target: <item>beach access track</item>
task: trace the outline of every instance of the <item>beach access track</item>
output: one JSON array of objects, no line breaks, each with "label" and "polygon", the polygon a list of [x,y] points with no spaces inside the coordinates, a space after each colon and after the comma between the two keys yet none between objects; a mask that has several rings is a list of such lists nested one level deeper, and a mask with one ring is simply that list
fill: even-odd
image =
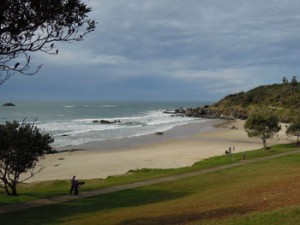
[{"label": "beach access track", "polygon": [[215,172],[227,169],[241,166],[253,163],[264,161],[294,154],[299,154],[300,150],[295,150],[297,151],[293,151],[265,157],[249,160],[243,160],[239,162],[207,169],[205,169],[193,172],[177,175],[147,180],[133,183],[104,188],[91,191],[81,192],[77,197],[73,195],[65,195],[54,197],[47,199],[40,199],[26,202],[10,204],[0,207],[0,214],[18,211],[32,208],[50,205],[62,203],[62,202],[73,201],[80,199],[117,192],[132,189],[144,187],[152,185],[158,184],[175,181],[182,179],[196,176]]}]

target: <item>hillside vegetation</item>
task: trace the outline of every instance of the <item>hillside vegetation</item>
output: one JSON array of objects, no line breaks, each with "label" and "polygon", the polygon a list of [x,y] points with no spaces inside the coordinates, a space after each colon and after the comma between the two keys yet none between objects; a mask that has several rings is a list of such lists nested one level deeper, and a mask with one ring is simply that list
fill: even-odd
[{"label": "hillside vegetation", "polygon": [[247,92],[242,92],[234,94],[229,95],[224,98],[210,108],[221,112],[227,116],[231,114],[234,116],[247,117],[251,112],[256,111],[261,109],[264,110],[267,108],[273,111],[279,118],[283,122],[288,122],[299,113],[300,109],[300,82],[296,83],[289,83],[268,85],[260,86],[251,90]]}]

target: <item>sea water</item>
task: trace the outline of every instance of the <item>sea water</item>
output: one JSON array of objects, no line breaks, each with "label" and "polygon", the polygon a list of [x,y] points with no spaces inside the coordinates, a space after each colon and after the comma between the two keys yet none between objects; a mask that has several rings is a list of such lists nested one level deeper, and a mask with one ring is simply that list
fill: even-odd
[{"label": "sea water", "polygon": [[[186,117],[175,116],[163,112],[167,110],[173,110],[181,107],[185,108],[202,106],[208,103],[200,102],[107,102],[102,102],[50,101],[37,102],[35,101],[22,101],[13,103],[17,106],[11,107],[0,107],[0,123],[5,123],[5,121],[14,121],[12,120],[31,122],[35,121],[36,125],[44,132],[51,134],[54,139],[53,147],[64,149],[65,146],[73,146],[80,145],[91,142],[141,136],[159,132],[164,132],[177,126],[200,121],[201,119]],[[116,121],[118,122],[105,124],[98,122],[104,120],[112,122]]]}]

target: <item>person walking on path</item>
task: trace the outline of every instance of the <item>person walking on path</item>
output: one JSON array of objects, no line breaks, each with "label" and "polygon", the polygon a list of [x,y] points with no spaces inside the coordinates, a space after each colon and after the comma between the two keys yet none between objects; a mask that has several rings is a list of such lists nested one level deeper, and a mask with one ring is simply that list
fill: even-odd
[{"label": "person walking on path", "polygon": [[[78,187],[78,181],[76,180],[76,176],[73,176],[71,180],[71,186],[70,191],[70,195],[72,195],[74,190],[75,190],[75,188],[76,182]],[[78,191],[78,188],[77,189]]]},{"label": "person walking on path", "polygon": [[[252,163],[264,161],[281,157],[294,154],[300,154],[300,150],[295,150],[295,151],[280,153],[275,155],[267,156],[260,158],[247,160],[217,167],[205,169],[188,173],[158,178],[151,179],[144,181],[137,182],[129,184],[125,184],[117,186],[109,187],[92,191],[87,192],[83,192],[80,198],[89,198],[93,196],[102,195],[110,193],[115,193],[115,192],[139,188],[151,185],[164,183],[181,179],[221,171],[225,169],[238,167],[244,165],[250,164]],[[6,213],[12,212],[43,206],[65,202],[70,201],[75,199],[64,195],[62,196],[57,196],[50,199],[40,199],[27,202],[11,204],[5,204],[2,206],[0,206],[0,215]],[[84,184],[84,182],[81,183]]]},{"label": "person walking on path", "polygon": [[74,195],[77,196],[78,196],[79,183],[78,180],[75,180],[74,183]]}]

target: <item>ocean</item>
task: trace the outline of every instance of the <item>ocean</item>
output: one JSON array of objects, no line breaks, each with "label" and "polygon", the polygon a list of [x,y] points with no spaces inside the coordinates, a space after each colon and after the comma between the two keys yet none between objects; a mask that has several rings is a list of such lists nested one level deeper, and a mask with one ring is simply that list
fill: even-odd
[{"label": "ocean", "polygon": [[[21,121],[25,119],[28,122],[36,121],[37,126],[44,132],[51,134],[54,139],[53,147],[61,149],[73,147],[91,142],[120,139],[124,138],[141,136],[169,130],[177,126],[203,121],[204,119],[173,116],[170,114],[162,113],[166,110],[173,110],[181,107],[185,108],[202,106],[210,103],[204,102],[106,102],[102,101],[98,102],[59,101],[16,101],[14,107],[0,107],[0,123],[16,120]],[[115,123],[102,124],[98,121],[104,120]]]}]

